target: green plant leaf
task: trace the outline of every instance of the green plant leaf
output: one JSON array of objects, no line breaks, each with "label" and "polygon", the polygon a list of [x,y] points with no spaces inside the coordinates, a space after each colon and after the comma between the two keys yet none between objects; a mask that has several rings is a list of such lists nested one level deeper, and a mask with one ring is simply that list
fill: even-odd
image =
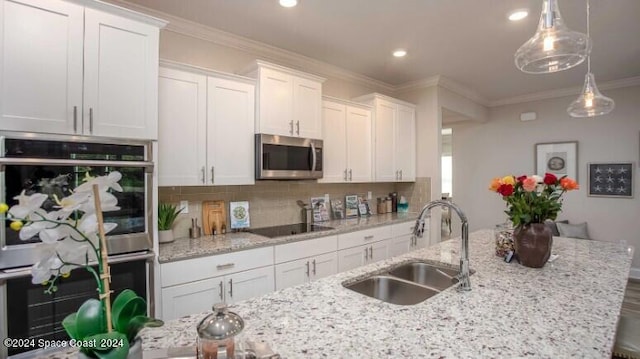
[{"label": "green plant leaf", "polygon": [[118,332],[126,334],[128,330],[129,324],[132,318],[146,315],[146,303],[144,299],[136,295],[136,293],[128,289],[119,294],[114,301],[112,307],[112,322],[114,327]]},{"label": "green plant leaf", "polygon": [[126,359],[130,348],[129,342],[124,334],[117,332],[111,332],[109,333],[103,333],[91,336],[92,337],[84,338],[89,341],[95,342],[97,346],[89,349],[89,352],[100,359]]},{"label": "green plant leaf", "polygon": [[78,313],[74,312],[65,317],[62,322],[62,325],[67,333],[70,337],[70,338],[78,340],[79,339],[77,329],[77,325],[76,320],[77,314]]},{"label": "green plant leaf", "polygon": [[128,326],[126,333],[128,340],[132,341],[139,332],[139,331],[145,327],[157,327],[161,326],[165,323],[160,320],[147,317],[148,316],[141,315],[133,318],[129,321]]},{"label": "green plant leaf", "polygon": [[79,339],[83,339],[89,336],[106,332],[106,322],[105,315],[102,304],[98,299],[89,299],[81,305],[76,314],[76,321],[75,319],[77,338]]}]

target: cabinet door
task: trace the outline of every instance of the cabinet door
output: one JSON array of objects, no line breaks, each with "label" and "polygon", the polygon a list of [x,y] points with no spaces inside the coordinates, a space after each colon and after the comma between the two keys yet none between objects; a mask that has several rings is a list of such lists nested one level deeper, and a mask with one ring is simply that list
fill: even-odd
[{"label": "cabinet door", "polygon": [[274,270],[273,266],[268,266],[225,276],[225,296],[227,304],[232,304],[243,300],[263,295],[272,292],[274,289]]},{"label": "cabinet door", "polygon": [[113,137],[148,139],[157,139],[157,116],[158,46],[159,28],[96,10],[87,8],[85,12],[84,71],[84,108],[83,113],[85,134]]},{"label": "cabinet door", "polygon": [[369,253],[369,257],[367,260],[368,263],[376,262],[388,258],[388,239],[383,241],[376,242],[369,245],[370,250]]},{"label": "cabinet door", "polygon": [[394,129],[396,113],[396,105],[390,102],[381,100],[377,100],[375,106],[374,135],[374,139],[375,147],[374,151],[375,157],[375,182],[392,182],[397,180],[394,154],[395,150],[394,139],[395,130]]},{"label": "cabinet door", "polygon": [[294,135],[293,104],[293,81],[291,76],[280,72],[269,69],[261,69],[259,81],[259,109],[256,121],[256,132],[290,136]]},{"label": "cabinet door", "polygon": [[400,171],[400,181],[409,182],[415,181],[416,153],[416,145],[415,110],[410,107],[402,105],[398,105],[398,114],[396,123],[395,156],[396,170]]},{"label": "cabinet door", "polygon": [[329,253],[317,256],[311,259],[311,276],[312,280],[318,279],[338,273],[338,258],[336,252]]},{"label": "cabinet door", "polygon": [[328,130],[324,132],[323,145],[323,178],[318,182],[331,183],[339,183],[347,181],[347,139],[345,129],[346,110],[345,106],[334,102],[323,101],[323,126]]},{"label": "cabinet door", "polygon": [[412,240],[412,235],[406,234],[407,235],[402,235],[392,239],[388,240],[388,257],[392,257],[406,253],[413,249]]},{"label": "cabinet door", "polygon": [[254,139],[255,87],[250,84],[223,79],[208,77],[208,111],[207,150],[208,166],[207,171],[208,183],[219,185],[246,185],[255,183],[254,167]]},{"label": "cabinet door", "polygon": [[223,276],[209,279],[183,284],[162,288],[162,319],[166,321],[178,318],[184,316],[199,313],[210,310],[213,304],[223,301]]},{"label": "cabinet door", "polygon": [[207,97],[206,76],[172,69],[161,68],[159,75],[159,122],[158,157],[158,186],[174,186],[205,185],[206,151],[206,121]]},{"label": "cabinet door", "polygon": [[2,123],[2,129],[7,130],[52,133],[81,133],[83,57],[83,7],[62,1],[54,0],[19,0],[15,1],[1,1],[0,6],[0,42],[0,83],[2,88],[0,98],[0,116]]},{"label": "cabinet door", "polygon": [[365,264],[365,256],[369,249],[369,245],[363,246],[365,245],[361,246],[345,249],[338,251],[338,271],[341,272],[356,268]]},{"label": "cabinet door", "polygon": [[371,112],[367,110],[359,108],[347,106],[346,123],[346,127],[347,165],[349,172],[349,182],[370,182],[372,179],[372,155],[371,132],[372,128],[371,123]]},{"label": "cabinet door", "polygon": [[322,86],[319,82],[297,77],[293,77],[293,119],[295,123],[294,135],[306,138],[321,139],[323,134],[322,127]]},{"label": "cabinet door", "polygon": [[277,290],[309,282],[311,270],[311,262],[310,258],[304,258],[299,260],[278,264],[275,267],[275,286]]}]

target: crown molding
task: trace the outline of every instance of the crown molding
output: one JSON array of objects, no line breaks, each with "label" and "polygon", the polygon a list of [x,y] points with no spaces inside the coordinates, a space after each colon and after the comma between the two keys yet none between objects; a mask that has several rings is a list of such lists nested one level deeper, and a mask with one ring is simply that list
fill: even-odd
[{"label": "crown molding", "polygon": [[[490,107],[494,107],[514,104],[530,102],[575,95],[579,94],[582,90],[582,86],[576,87],[565,88],[539,92],[518,96],[492,101],[487,105]],[[620,88],[636,86],[640,85],[640,76],[636,76],[636,77],[614,80],[598,84],[599,90],[604,90]]]},{"label": "crown molding", "polygon": [[293,67],[306,72],[314,72],[320,75],[350,81],[379,91],[394,92],[395,86],[383,82],[303,55],[227,32],[184,19],[179,17],[122,0],[106,0],[122,7],[168,20],[169,24],[162,30],[177,33],[200,39],[205,41],[255,54],[262,59]]},{"label": "crown molding", "polygon": [[183,63],[177,62],[171,60],[160,58],[159,60],[159,64],[161,67],[178,70],[219,78],[247,83],[256,86],[256,79],[251,78],[243,76],[219,71],[206,68]]},{"label": "crown molding", "polygon": [[400,93],[437,86],[447,89],[476,103],[486,106],[490,104],[489,100],[482,96],[476,91],[449,78],[441,75],[436,75],[421,80],[409,82],[395,87],[394,93]]}]

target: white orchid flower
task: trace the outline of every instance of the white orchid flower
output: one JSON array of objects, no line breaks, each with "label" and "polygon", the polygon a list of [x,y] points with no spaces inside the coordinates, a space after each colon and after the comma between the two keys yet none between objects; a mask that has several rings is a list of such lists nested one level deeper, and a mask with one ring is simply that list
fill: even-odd
[{"label": "white orchid flower", "polygon": [[32,277],[32,283],[37,284],[42,284],[49,280],[53,276],[57,273],[58,269],[62,267],[63,263],[58,257],[56,253],[57,244],[41,244],[36,247],[42,259],[34,264],[31,269]]},{"label": "white orchid flower", "polygon": [[13,205],[9,211],[9,218],[25,219],[34,211],[40,208],[44,202],[48,197],[47,195],[39,193],[34,194],[29,196],[25,194],[25,190],[23,190],[20,195],[13,198],[19,201],[18,205]]},{"label": "white orchid flower", "polygon": [[117,171],[114,171],[105,176],[94,177],[86,176],[89,180],[88,180],[80,186],[76,187],[75,192],[91,192],[94,184],[98,184],[100,191],[105,191],[110,188],[116,191],[121,192],[123,191],[122,187],[117,183],[122,177],[121,173]]},{"label": "white orchid flower", "polygon": [[71,195],[60,199],[54,195],[57,204],[56,208],[60,208],[59,211],[66,213],[70,213],[79,209],[85,204],[87,204],[90,197],[90,192],[76,192]]},{"label": "white orchid flower", "polygon": [[[40,208],[38,208],[30,213],[27,218],[24,218],[28,223],[22,227],[19,233],[20,240],[28,240],[41,233],[42,231],[54,228],[58,226],[58,212],[47,212]],[[56,240],[50,241],[48,237],[47,240],[43,239],[46,242],[53,242]]]},{"label": "white orchid flower", "polygon": [[95,251],[87,244],[80,244],[69,238],[67,238],[57,243],[56,252],[65,263],[59,269],[60,273],[65,274],[76,268],[81,267],[87,264],[87,261],[93,261],[97,260]]},{"label": "white orchid flower", "polygon": [[[99,193],[101,209],[104,212],[116,211],[120,209],[117,205],[118,201],[116,197],[112,194],[108,192],[104,191],[100,191]],[[80,210],[85,213],[95,213],[95,207],[93,198],[93,194],[90,201],[84,204],[80,208]]]},{"label": "white orchid flower", "polygon": [[[71,237],[77,240],[84,240],[85,237],[91,241],[95,247],[98,247],[98,226],[97,217],[95,213],[91,213],[89,214],[85,214],[81,219],[77,227],[77,229],[80,233],[74,231],[70,233]],[[117,224],[113,223],[104,223],[105,234],[108,233],[117,227]]]}]

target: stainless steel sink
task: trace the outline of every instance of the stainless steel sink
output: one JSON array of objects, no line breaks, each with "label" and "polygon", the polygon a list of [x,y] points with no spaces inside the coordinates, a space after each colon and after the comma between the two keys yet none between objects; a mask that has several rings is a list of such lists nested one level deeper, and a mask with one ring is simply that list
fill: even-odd
[{"label": "stainless steel sink", "polygon": [[[413,305],[421,302],[458,283],[457,277],[459,270],[442,265],[419,261],[412,261],[392,268],[381,274],[375,274],[351,284],[344,283],[344,287],[365,295],[393,304],[404,305]],[[471,275],[475,271],[470,271]]]},{"label": "stainless steel sink", "polygon": [[376,275],[354,283],[344,286],[357,292],[389,303],[401,305],[411,305],[419,303],[437,294],[438,291],[397,278],[384,275]]},{"label": "stainless steel sink", "polygon": [[389,272],[390,275],[416,283],[436,289],[439,291],[446,289],[458,282],[456,277],[459,273],[459,270],[454,269],[423,262],[410,262],[394,269]]}]

